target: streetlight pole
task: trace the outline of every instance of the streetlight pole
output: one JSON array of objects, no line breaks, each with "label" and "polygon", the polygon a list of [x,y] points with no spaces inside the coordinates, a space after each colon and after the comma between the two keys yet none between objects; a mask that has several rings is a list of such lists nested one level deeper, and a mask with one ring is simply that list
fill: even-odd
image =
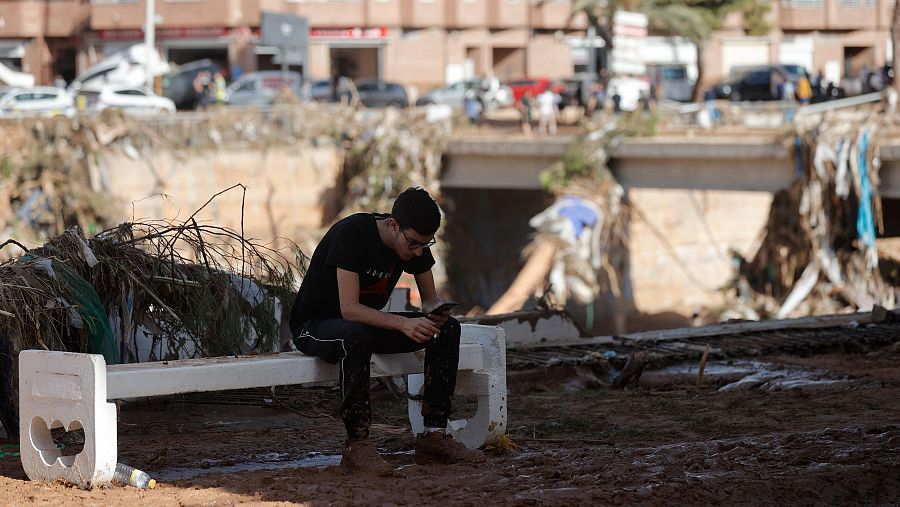
[{"label": "streetlight pole", "polygon": [[145,0],[146,4],[146,13],[144,35],[144,41],[146,53],[144,67],[145,67],[146,81],[148,87],[153,91],[154,78],[152,70],[152,62],[155,50],[155,0]]}]

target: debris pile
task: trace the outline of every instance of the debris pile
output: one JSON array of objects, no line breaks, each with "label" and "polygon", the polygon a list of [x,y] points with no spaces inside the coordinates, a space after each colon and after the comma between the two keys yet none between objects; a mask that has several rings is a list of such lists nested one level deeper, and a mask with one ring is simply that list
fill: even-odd
[{"label": "debris pile", "polygon": [[[25,244],[37,245],[75,225],[90,235],[113,226],[121,220],[122,203],[110,198],[109,168],[105,154],[119,152],[134,160],[145,160],[149,171],[154,172],[152,154],[160,149],[180,152],[222,147],[258,146],[262,150],[271,143],[310,144],[331,143],[342,148],[345,154],[343,178],[336,184],[344,197],[342,214],[361,209],[382,209],[407,186],[418,185],[437,193],[441,154],[451,131],[451,118],[435,119],[422,109],[403,111],[395,109],[371,110],[336,104],[282,104],[269,109],[216,107],[202,113],[180,114],[136,121],[116,111],[105,111],[98,116],[54,119],[32,118],[14,122],[0,122],[0,173],[5,178],[0,190],[0,237],[15,238]],[[158,175],[156,188],[148,188],[148,195],[165,188]]]},{"label": "debris pile", "polygon": [[[630,215],[623,188],[616,181],[608,167],[609,149],[624,136],[653,135],[657,117],[638,112],[624,115],[597,125],[587,125],[587,133],[567,147],[561,161],[540,174],[543,186],[557,196],[555,203],[528,222],[536,231],[534,238],[525,251],[526,262],[508,290],[487,312],[492,315],[520,310],[533,295],[538,306],[558,309],[572,303],[589,307],[602,295],[612,295],[614,302],[613,320],[618,332],[624,332],[626,310],[622,287],[627,257],[627,226]],[[585,327],[589,329],[594,325],[589,317]]]},{"label": "debris pile", "polygon": [[17,357],[20,350],[37,348],[102,354],[109,364],[276,351],[281,338],[281,311],[291,305],[298,278],[306,265],[303,253],[297,248],[279,250],[245,239],[240,232],[196,222],[192,216],[182,223],[166,222],[125,223],[87,238],[78,227],[70,228],[40,247],[0,264],[0,400],[0,418],[8,433],[16,433],[17,381]]},{"label": "debris pile", "polygon": [[879,189],[878,122],[867,121],[861,124],[826,122],[798,132],[798,177],[791,186],[775,195],[761,246],[749,261],[734,253],[737,275],[726,291],[728,303],[719,320],[740,319],[752,320],[838,313],[857,310],[867,311],[877,304],[891,309],[896,303],[899,289],[886,282],[879,268],[876,235],[883,230]]},{"label": "debris pile", "polygon": [[90,121],[55,119],[36,119],[21,122],[0,124],[0,172],[4,180],[0,193],[0,237],[14,237],[25,243],[39,244],[75,225],[90,233],[95,233],[114,224],[115,201],[109,198],[108,182],[102,165],[100,152],[130,129],[119,114],[110,111]]}]

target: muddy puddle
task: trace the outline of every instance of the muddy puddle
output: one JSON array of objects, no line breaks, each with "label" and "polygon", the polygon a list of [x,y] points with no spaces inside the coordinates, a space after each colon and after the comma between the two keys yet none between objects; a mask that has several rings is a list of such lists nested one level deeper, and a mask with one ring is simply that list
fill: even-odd
[{"label": "muddy puddle", "polygon": [[[224,461],[220,460],[204,460],[200,466],[194,467],[187,467],[167,468],[153,474],[154,478],[161,482],[169,482],[182,481],[206,475],[217,474],[227,474],[302,468],[322,468],[340,465],[341,455],[316,453],[312,452],[301,458],[292,458],[289,453],[272,452],[258,457],[245,456],[243,462],[237,463],[233,460]],[[386,456],[394,456],[401,460],[403,456],[413,456],[411,451],[382,453]]]}]

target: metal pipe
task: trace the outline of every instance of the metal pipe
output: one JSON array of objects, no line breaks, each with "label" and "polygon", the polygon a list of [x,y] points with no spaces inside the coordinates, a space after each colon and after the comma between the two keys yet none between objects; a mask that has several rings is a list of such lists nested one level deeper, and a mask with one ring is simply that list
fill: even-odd
[{"label": "metal pipe", "polygon": [[146,84],[153,91],[154,78],[152,70],[152,64],[153,54],[155,50],[155,0],[146,0],[146,8],[144,36],[144,41],[146,54],[144,68],[145,66]]}]

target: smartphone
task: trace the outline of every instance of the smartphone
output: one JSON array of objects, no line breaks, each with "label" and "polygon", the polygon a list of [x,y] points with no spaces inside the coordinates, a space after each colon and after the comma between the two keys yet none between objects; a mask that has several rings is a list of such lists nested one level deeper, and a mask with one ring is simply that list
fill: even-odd
[{"label": "smartphone", "polygon": [[431,315],[443,313],[448,312],[459,305],[455,302],[446,302],[431,310],[427,315]]}]

